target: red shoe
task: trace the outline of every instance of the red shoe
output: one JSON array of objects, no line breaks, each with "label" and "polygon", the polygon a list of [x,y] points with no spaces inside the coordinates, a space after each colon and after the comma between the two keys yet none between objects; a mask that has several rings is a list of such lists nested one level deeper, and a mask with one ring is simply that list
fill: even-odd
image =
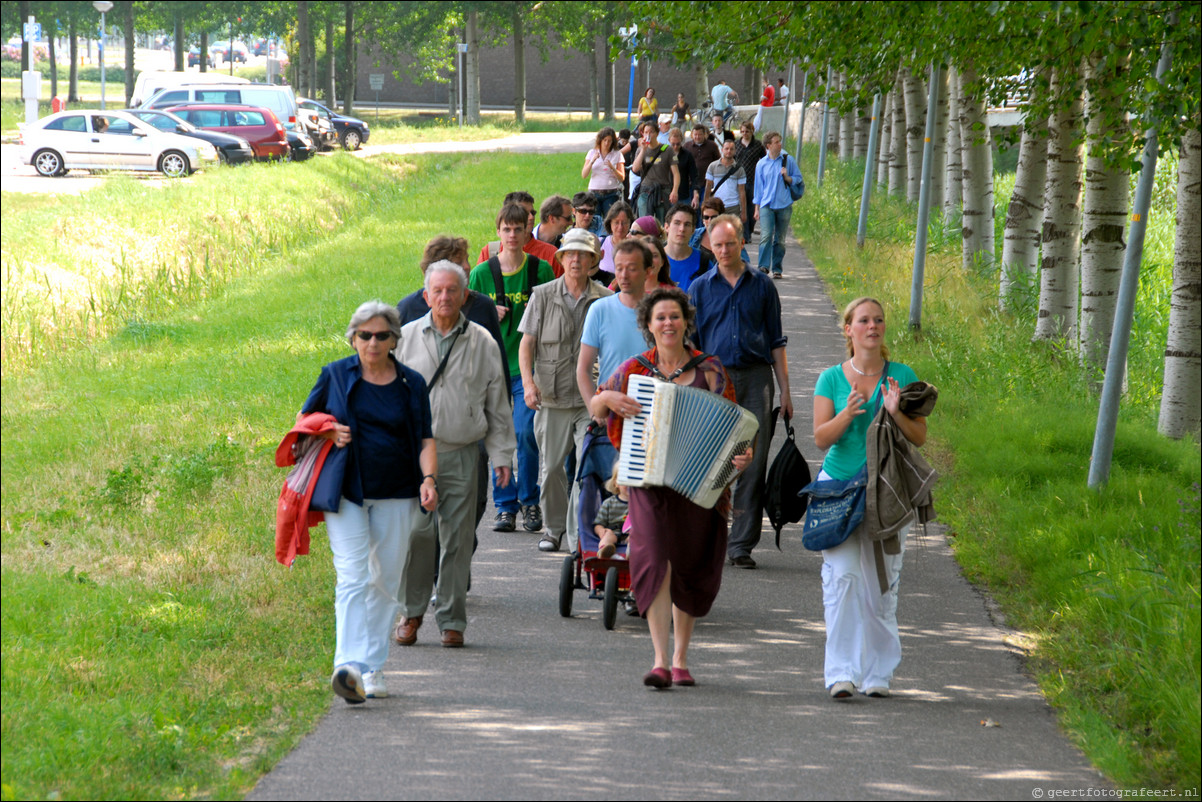
[{"label": "red shoe", "polygon": [[696,682],[687,668],[681,668],[673,667],[671,670],[671,679],[673,684],[686,687],[695,686]]},{"label": "red shoe", "polygon": [[665,689],[671,687],[673,680],[672,676],[667,668],[656,667],[644,675],[643,681],[644,685],[650,687],[658,689]]}]

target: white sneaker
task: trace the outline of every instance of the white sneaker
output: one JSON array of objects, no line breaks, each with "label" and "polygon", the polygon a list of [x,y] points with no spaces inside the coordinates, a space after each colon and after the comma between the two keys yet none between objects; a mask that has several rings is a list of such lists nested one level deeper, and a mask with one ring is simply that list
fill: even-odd
[{"label": "white sneaker", "polygon": [[385,698],[389,695],[385,684],[382,671],[370,671],[362,674],[364,692],[367,698]]},{"label": "white sneaker", "polygon": [[840,681],[833,684],[830,689],[830,693],[831,697],[837,700],[845,700],[850,698],[854,695],[855,687],[853,683],[849,681]]},{"label": "white sneaker", "polygon": [[350,664],[337,666],[331,678],[331,687],[335,694],[343,698],[350,704],[358,704],[363,703],[367,700],[363,688],[362,676],[358,668]]},{"label": "white sneaker", "polygon": [[890,691],[888,687],[880,686],[873,687],[869,687],[863,691],[864,695],[875,698],[886,698],[890,696]]}]

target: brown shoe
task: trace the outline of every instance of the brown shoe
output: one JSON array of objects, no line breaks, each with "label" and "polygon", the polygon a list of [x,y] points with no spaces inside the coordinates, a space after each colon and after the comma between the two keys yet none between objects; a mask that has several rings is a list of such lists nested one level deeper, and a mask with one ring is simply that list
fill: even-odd
[{"label": "brown shoe", "polygon": [[442,632],[442,636],[441,643],[443,647],[452,648],[464,647],[464,636],[462,632],[448,629]]},{"label": "brown shoe", "polygon": [[394,638],[399,645],[406,646],[410,646],[415,644],[417,640],[417,633],[423,621],[423,616],[415,617],[402,617],[395,628]]}]

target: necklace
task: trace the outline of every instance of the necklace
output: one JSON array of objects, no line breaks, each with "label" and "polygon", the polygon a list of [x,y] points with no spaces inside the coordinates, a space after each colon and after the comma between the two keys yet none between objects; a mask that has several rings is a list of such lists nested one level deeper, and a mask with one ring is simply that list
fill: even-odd
[{"label": "necklace", "polygon": [[[666,381],[671,382],[678,377],[689,367],[692,360],[688,359],[682,365],[669,375],[665,375],[660,369],[657,363],[652,366],[654,372]],[[659,356],[657,352],[656,356],[658,364]]]},{"label": "necklace", "polygon": [[853,371],[862,376],[868,377],[880,374],[883,367],[874,372],[869,373],[859,369],[856,365],[853,358],[849,358],[849,363],[853,370]]}]

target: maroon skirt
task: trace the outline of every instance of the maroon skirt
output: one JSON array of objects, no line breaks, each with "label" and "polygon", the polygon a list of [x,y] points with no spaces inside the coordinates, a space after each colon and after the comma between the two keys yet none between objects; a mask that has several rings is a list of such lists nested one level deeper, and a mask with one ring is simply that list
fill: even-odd
[{"label": "maroon skirt", "polygon": [[700,507],[673,490],[663,487],[644,488],[630,488],[629,518],[631,530],[628,549],[628,556],[632,577],[632,590],[641,615],[645,616],[660,589],[671,564],[670,597],[673,604],[693,617],[703,617],[708,613],[719,591],[727,547],[727,521],[714,510]]}]

